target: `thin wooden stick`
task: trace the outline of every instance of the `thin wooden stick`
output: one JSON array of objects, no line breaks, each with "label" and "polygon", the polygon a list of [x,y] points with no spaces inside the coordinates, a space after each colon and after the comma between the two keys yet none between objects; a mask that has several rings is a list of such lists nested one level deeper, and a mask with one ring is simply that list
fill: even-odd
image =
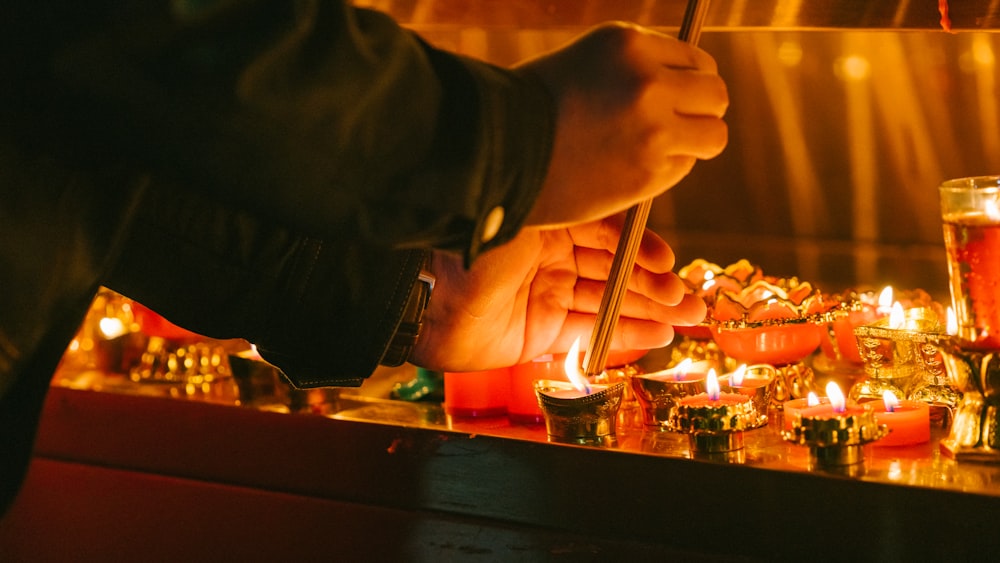
[{"label": "thin wooden stick", "polygon": [[[604,371],[612,336],[617,324],[622,303],[627,292],[628,283],[646,226],[653,199],[651,198],[634,206],[628,210],[597,316],[591,339],[584,360],[584,373],[589,376],[599,375]],[[677,38],[693,45],[697,44],[708,7],[709,0],[689,0]]]}]

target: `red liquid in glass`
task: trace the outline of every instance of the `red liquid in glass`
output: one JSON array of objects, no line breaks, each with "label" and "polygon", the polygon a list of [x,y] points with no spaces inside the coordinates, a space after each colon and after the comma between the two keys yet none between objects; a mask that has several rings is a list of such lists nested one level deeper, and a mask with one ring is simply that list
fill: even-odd
[{"label": "red liquid in glass", "polygon": [[976,349],[1000,349],[1000,221],[992,219],[981,213],[967,213],[944,217],[944,234],[948,258],[949,280],[959,326],[959,336]]}]

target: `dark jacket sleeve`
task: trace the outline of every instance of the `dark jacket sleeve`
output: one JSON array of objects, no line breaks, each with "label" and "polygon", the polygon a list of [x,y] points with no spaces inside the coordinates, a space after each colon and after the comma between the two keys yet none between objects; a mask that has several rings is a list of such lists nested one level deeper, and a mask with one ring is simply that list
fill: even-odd
[{"label": "dark jacket sleeve", "polygon": [[[0,434],[5,445],[0,481],[11,485],[20,479],[48,380],[100,284],[120,290],[187,328],[215,337],[244,337],[255,342],[299,385],[358,384],[376,365],[394,331],[423,254],[433,247],[462,253],[469,259],[516,234],[544,178],[553,132],[553,109],[544,88],[532,78],[435,50],[379,13],[355,9],[340,1],[302,0],[36,0],[13,3],[0,21],[0,235]],[[495,234],[486,217],[496,218],[498,209],[504,218]]]},{"label": "dark jacket sleeve", "polygon": [[[434,49],[384,15],[333,1],[164,2],[105,0],[81,15],[87,25],[69,27],[50,50],[41,98],[30,101],[42,116],[25,133],[32,141],[85,168],[111,160],[147,179],[139,215],[117,266],[103,281],[187,328],[213,337],[248,337],[298,385],[356,384],[374,369],[396,327],[423,253],[432,247],[463,253],[468,259],[512,237],[522,225],[544,176],[552,139],[553,109],[543,86],[530,77]],[[495,234],[487,216],[504,218]]]}]

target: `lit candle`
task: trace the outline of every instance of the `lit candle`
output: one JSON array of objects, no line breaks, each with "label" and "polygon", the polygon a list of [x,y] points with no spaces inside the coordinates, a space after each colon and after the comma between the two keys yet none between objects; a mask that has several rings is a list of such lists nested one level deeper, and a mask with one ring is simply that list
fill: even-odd
[{"label": "lit candle", "polygon": [[699,394],[682,398],[679,402],[679,405],[690,407],[724,407],[728,406],[739,405],[750,402],[750,398],[738,393],[722,393],[718,378],[714,369],[710,369],[707,375],[705,382],[706,391]]},{"label": "lit candle", "polygon": [[877,302],[878,306],[876,310],[877,314],[876,316],[880,318],[889,314],[893,301],[893,289],[891,285],[885,287],[879,295]]},{"label": "lit candle", "polygon": [[737,393],[722,393],[714,368],[710,369],[705,381],[706,392],[682,398],[679,403],[669,422],[669,429],[688,434],[692,452],[711,453],[741,450],[743,446],[743,431],[759,427],[766,421],[766,415],[757,411],[751,398]]},{"label": "lit candle", "polygon": [[814,406],[804,408],[799,413],[803,420],[808,418],[816,420],[842,418],[851,415],[861,414],[867,410],[859,405],[853,404],[849,406],[843,393],[835,382],[829,382],[826,387],[827,395],[827,401]]},{"label": "lit candle", "polygon": [[[778,374],[776,368],[768,364],[758,364],[750,366],[742,364],[734,372],[724,375],[720,380],[724,390],[749,397],[753,402],[757,411],[764,416],[770,410],[771,398]],[[766,423],[766,417],[762,420]]]},{"label": "lit candle", "polygon": [[873,410],[869,405],[848,405],[842,392],[836,382],[830,382],[827,386],[827,393],[830,403],[803,408],[792,422],[792,428],[783,432],[785,439],[797,444],[810,446],[810,462],[819,466],[837,467],[856,466],[864,461],[863,445],[883,437],[888,430],[876,421]]},{"label": "lit candle", "polygon": [[925,443],[930,440],[930,426],[929,405],[918,401],[898,400],[893,392],[886,390],[884,394],[882,404],[875,407],[875,417],[878,422],[887,426],[891,432],[887,436],[876,443],[877,446],[898,446]]},{"label": "lit candle", "polygon": [[809,392],[806,398],[802,398],[794,399],[787,401],[783,404],[783,426],[785,430],[791,430],[793,422],[797,416],[806,408],[816,406],[825,403],[829,404],[829,398],[824,397],[820,399],[815,392]]},{"label": "lit candle", "polygon": [[642,377],[655,380],[667,382],[694,382],[704,380],[708,372],[716,363],[706,360],[694,362],[691,358],[686,358],[671,368],[650,373],[642,374]]},{"label": "lit candle", "polygon": [[536,380],[534,386],[539,405],[544,415],[548,437],[551,441],[597,445],[611,445],[616,443],[616,422],[625,387],[621,382],[609,385],[591,384],[583,373],[579,363],[579,338],[571,348],[564,363],[564,370],[567,381]]},{"label": "lit candle", "polygon": [[672,368],[651,373],[633,375],[629,377],[629,382],[641,410],[644,426],[663,428],[666,427],[680,399],[689,396],[704,392],[706,376],[715,362],[705,360],[695,362],[688,357]]}]

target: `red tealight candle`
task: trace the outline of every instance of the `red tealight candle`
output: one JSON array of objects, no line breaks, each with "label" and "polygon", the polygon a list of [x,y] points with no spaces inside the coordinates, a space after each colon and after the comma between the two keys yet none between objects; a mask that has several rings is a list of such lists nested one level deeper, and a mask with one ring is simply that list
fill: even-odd
[{"label": "red tealight candle", "polygon": [[710,369],[705,383],[706,387],[706,392],[695,395],[688,396],[681,399],[678,404],[683,406],[692,407],[722,407],[739,405],[750,402],[749,397],[736,393],[722,393],[714,369]]},{"label": "red tealight candle", "polygon": [[667,382],[692,382],[704,380],[708,372],[714,364],[713,362],[706,360],[696,362],[687,357],[672,368],[641,375],[642,377]]},{"label": "red tealight candle", "polygon": [[930,418],[928,405],[918,401],[898,400],[891,391],[885,391],[882,405],[875,406],[874,413],[878,423],[886,425],[890,431],[888,435],[875,443],[876,446],[900,446],[924,443],[930,441]]},{"label": "red tealight candle", "polygon": [[852,415],[863,415],[867,410],[857,405],[848,405],[842,392],[835,382],[830,382],[827,386],[827,393],[828,397],[827,402],[812,406],[807,407],[799,411],[802,420],[809,418],[820,420],[829,420],[837,418],[843,418]]},{"label": "red tealight candle", "polygon": [[854,329],[860,326],[873,323],[884,317],[888,316],[892,302],[893,290],[891,286],[885,286],[874,303],[867,294],[860,296],[860,310],[848,312],[845,316],[833,320],[834,339],[821,339],[821,346],[825,354],[831,359],[841,358],[853,364],[862,364],[863,360],[858,349]]},{"label": "red tealight candle", "polygon": [[444,372],[444,409],[447,414],[460,417],[477,417],[500,416],[506,414],[510,387],[509,368],[472,372]]},{"label": "red tealight candle", "polygon": [[539,405],[535,390],[535,380],[566,380],[562,363],[550,354],[539,357],[530,362],[519,364],[510,369],[510,394],[507,409],[509,418],[515,423],[528,424],[535,424],[544,422],[544,415]]},{"label": "red tealight candle", "polygon": [[819,398],[814,392],[810,392],[808,396],[804,398],[793,399],[785,402],[783,405],[783,429],[791,431],[797,414],[798,415],[807,408],[829,403],[829,398]]}]

